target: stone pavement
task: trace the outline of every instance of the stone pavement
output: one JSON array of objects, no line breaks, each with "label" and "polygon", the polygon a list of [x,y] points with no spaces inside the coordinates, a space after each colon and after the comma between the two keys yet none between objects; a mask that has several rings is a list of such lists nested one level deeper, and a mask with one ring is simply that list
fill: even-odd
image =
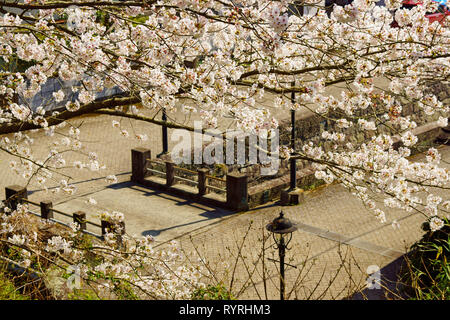
[{"label": "stone pavement", "polygon": [[[152,158],[162,151],[161,136],[161,127],[123,118],[120,125],[131,133],[147,133],[149,140],[140,143],[134,139],[122,137],[117,129],[113,128],[111,124],[112,119],[120,121],[120,117],[102,116],[89,116],[70,121],[75,126],[81,125],[81,139],[83,143],[83,147],[80,153],[72,152],[66,153],[64,157],[68,166],[59,171],[71,177],[70,179],[61,175],[54,175],[56,180],[49,183],[49,193],[36,184],[27,185],[30,200],[37,202],[45,200],[52,201],[55,209],[71,214],[76,211],[85,211],[89,221],[99,223],[98,214],[103,210],[114,210],[122,212],[127,216],[127,231],[134,236],[151,235],[159,235],[159,239],[168,240],[182,232],[186,232],[209,223],[214,223],[217,218],[230,214],[225,210],[201,205],[172,196],[143,188],[130,182],[131,166],[131,148],[143,146],[152,149]],[[28,182],[9,168],[9,161],[18,159],[1,152],[0,157],[0,187],[3,191],[6,186],[16,184],[23,186]],[[60,140],[63,136],[57,135],[49,137],[40,132],[35,133],[26,133],[36,141],[32,148],[35,158],[44,157],[50,152],[45,146],[56,140]],[[94,151],[98,154],[99,162],[105,165],[107,169],[96,172],[91,171],[85,168],[80,170],[73,167],[73,162],[77,160],[86,161],[87,155],[90,151]],[[73,195],[51,192],[62,178],[77,187],[77,192]],[[106,175],[115,174],[118,179],[117,183],[110,185],[105,181]],[[72,219],[55,214],[55,218],[66,223]],[[90,198],[94,198],[99,204],[92,206],[84,202]],[[98,228],[88,224],[88,230],[99,234]],[[38,208],[31,206],[32,210],[38,212]]]},{"label": "stone pavement", "polygon": [[[292,291],[289,298],[308,299],[328,299],[345,298],[357,289],[363,289],[366,284],[368,268],[380,267],[383,286],[392,290],[395,286],[388,281],[394,279],[402,256],[414,242],[420,239],[423,233],[420,227],[425,218],[418,213],[395,210],[387,211],[387,222],[382,224],[353,196],[340,185],[331,185],[307,192],[304,202],[297,206],[280,206],[276,203],[263,206],[247,212],[234,215],[216,224],[193,232],[178,239],[189,254],[195,253],[212,261],[209,267],[222,277],[222,281],[229,286],[232,282],[235,292],[240,292],[239,298],[257,299],[262,298],[275,299],[279,298],[277,264],[268,260],[263,263],[260,256],[264,253],[266,257],[275,254],[272,259],[277,260],[276,251],[272,246],[274,241],[270,238],[263,244],[263,239],[268,236],[264,226],[278,216],[281,209],[288,218],[297,223],[298,231],[294,232],[287,257],[291,259],[288,263],[296,267],[288,267],[286,276],[287,292]],[[366,295],[373,299],[383,299],[384,290],[365,290]],[[450,159],[450,148],[447,146],[440,148],[444,161]],[[445,189],[435,192],[447,200],[448,194]],[[396,219],[401,226],[396,230],[390,223]],[[239,257],[238,252],[245,258],[246,264]],[[264,269],[270,276],[262,275]],[[419,155],[412,159],[423,159]],[[363,298],[360,294],[353,298]],[[264,278],[267,283],[264,290]],[[450,167],[447,161],[446,168]]]},{"label": "stone pavement", "polygon": [[[69,213],[80,210],[86,211],[89,219],[95,220],[100,209],[124,211],[127,232],[135,236],[150,235],[155,236],[157,246],[163,247],[172,238],[178,240],[191,259],[197,254],[208,259],[210,268],[216,271],[217,280],[221,280],[237,294],[238,298],[261,299],[278,299],[278,291],[277,258],[272,239],[267,237],[265,226],[283,210],[288,218],[298,223],[298,231],[294,232],[287,258],[292,266],[287,268],[286,287],[291,299],[330,299],[346,297],[356,289],[364,287],[367,276],[366,270],[369,266],[390,267],[422,234],[420,224],[425,219],[418,214],[394,210],[389,211],[387,224],[380,224],[358,200],[339,185],[333,185],[319,188],[306,194],[305,201],[298,206],[282,207],[274,202],[244,213],[232,214],[225,210],[202,205],[135,185],[130,183],[131,163],[130,149],[140,146],[151,148],[154,156],[162,151],[160,127],[126,119],[121,120],[123,127],[132,132],[148,134],[149,140],[144,143],[128,138],[124,138],[110,125],[114,117],[106,116],[83,117],[70,122],[75,125],[82,125],[83,154],[69,153],[65,156],[68,166],[63,172],[73,177],[72,181],[79,190],[74,196],[47,192],[34,185],[28,186],[29,198],[34,201],[51,200],[56,208]],[[108,167],[103,171],[95,173],[70,167],[73,162],[85,156],[90,151],[97,151],[100,161]],[[25,180],[15,174],[8,168],[9,156],[0,153],[0,188],[13,184],[23,185]],[[44,156],[50,151],[42,147],[55,139],[39,133],[29,133],[36,141],[33,151],[38,155]],[[111,186],[106,183],[104,178],[110,174],[116,174],[119,181]],[[450,147],[442,147],[442,159],[450,160]],[[95,207],[84,203],[90,196],[99,202]],[[397,231],[389,223],[395,219],[401,224]],[[369,292],[373,298],[379,298],[380,290],[373,290]],[[173,143],[169,141],[169,148]]]},{"label": "stone pavement", "polygon": [[[104,177],[110,174],[116,174],[121,182],[127,181],[127,177],[123,179],[121,177],[131,172],[131,149],[138,147],[144,147],[152,150],[152,157],[156,157],[162,150],[162,138],[161,127],[152,124],[124,118],[104,115],[87,115],[66,122],[76,127],[80,127],[83,146],[80,152],[65,153],[64,157],[68,167],[61,171],[73,178],[68,182],[75,183],[78,187],[80,192],[86,194],[95,190],[100,190],[105,187]],[[8,166],[9,161],[17,159],[2,152],[0,156],[0,186],[3,190],[6,185],[17,184],[24,184],[25,180],[13,173]],[[101,163],[105,165],[107,169],[97,173],[86,170],[77,170],[72,167],[73,161],[86,159],[82,154],[86,155],[91,151],[96,151]],[[50,150],[44,146],[59,140],[64,137],[57,134],[50,138],[41,132],[35,133],[27,132],[29,136],[35,140],[32,150],[35,155],[44,159]],[[274,96],[267,92],[262,99],[258,99],[258,104],[270,110],[272,115],[278,119],[290,118],[290,110],[272,107]],[[147,134],[148,140],[141,143],[132,138],[126,138],[120,135],[118,129],[112,127],[112,120],[120,121],[122,129],[127,130],[132,137],[136,133]],[[193,121],[199,120],[199,115],[187,116],[181,112],[168,115],[168,120],[187,125],[193,125]],[[343,89],[338,85],[327,87],[326,93],[337,97]],[[67,201],[70,197],[59,194],[55,195],[46,195],[50,200],[59,201]],[[226,129],[233,120],[225,118],[220,120],[219,129]],[[312,113],[310,110],[303,108],[297,112],[298,119]],[[168,129],[170,151],[178,142],[172,142],[170,138],[174,129]],[[38,192],[42,189],[31,185],[28,190],[34,192]],[[377,85],[381,87],[385,85],[382,80],[376,80]],[[67,177],[59,176],[52,186],[56,186],[58,181]],[[68,125],[62,133],[67,134]],[[5,135],[11,138],[13,134]]]},{"label": "stone pavement", "polygon": [[[97,191],[93,191],[65,201],[61,201],[54,205],[55,209],[70,213],[80,210],[86,212],[88,221],[99,222],[98,214],[103,210],[110,211],[118,211],[124,213],[127,234],[136,237],[150,235],[154,237],[160,242],[168,241],[181,235],[217,222],[232,213],[220,208],[211,207],[158,191],[149,189],[131,182],[124,182],[114,184]],[[98,201],[96,205],[85,204],[87,197],[91,197]],[[99,234],[99,228],[88,224],[87,230]],[[70,222],[70,218],[60,216],[56,218],[64,222]]]}]

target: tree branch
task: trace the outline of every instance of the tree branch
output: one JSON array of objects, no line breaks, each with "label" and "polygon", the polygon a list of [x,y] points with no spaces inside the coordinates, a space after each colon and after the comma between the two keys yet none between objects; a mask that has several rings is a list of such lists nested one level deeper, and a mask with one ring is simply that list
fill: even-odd
[{"label": "tree branch", "polygon": [[[112,108],[118,106],[122,106],[134,104],[140,102],[139,98],[133,97],[123,97],[119,98],[115,97],[116,98],[105,99],[107,100],[98,101],[87,104],[83,106],[78,110],[73,112],[66,110],[62,112],[56,116],[51,116],[46,117],[47,122],[49,126],[53,126],[63,122],[70,119],[86,114],[95,112],[97,110],[105,108]],[[25,131],[35,129],[42,129],[41,125],[37,125],[32,122],[18,122],[7,123],[0,126],[0,134],[4,134],[13,133],[21,131]]]}]

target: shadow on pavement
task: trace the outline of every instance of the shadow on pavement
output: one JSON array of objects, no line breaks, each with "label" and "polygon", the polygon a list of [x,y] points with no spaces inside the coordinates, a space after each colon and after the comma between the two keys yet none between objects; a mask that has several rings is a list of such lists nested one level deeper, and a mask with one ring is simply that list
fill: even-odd
[{"label": "shadow on pavement", "polygon": [[156,196],[174,202],[178,206],[188,206],[200,209],[201,210],[208,210],[208,211],[199,215],[209,218],[218,218],[233,214],[234,212],[225,209],[199,203],[194,200],[187,199],[183,199],[177,196],[175,196],[163,191],[155,190],[143,186],[129,181],[113,184],[106,187],[108,188],[116,190],[126,188],[141,192],[145,196]]},{"label": "shadow on pavement", "polygon": [[177,206],[189,206],[204,211],[197,216],[205,218],[161,229],[146,230],[141,233],[144,236],[157,236],[166,231],[186,226],[193,225],[210,220],[223,218],[235,214],[235,212],[224,209],[198,203],[195,200],[185,199],[169,194],[163,191],[155,190],[143,186],[129,181],[109,185],[107,188],[118,190],[126,188],[141,192],[145,196],[159,197],[172,202]]},{"label": "shadow on pavement", "polygon": [[[76,185],[86,183],[103,180],[107,177],[106,176],[102,176],[102,177],[93,178],[85,180],[78,181],[70,183],[72,185]],[[38,189],[28,190],[28,194],[31,195],[31,194],[47,190],[42,188],[40,189]],[[115,175],[118,176],[128,175],[132,172],[122,172],[124,173],[119,173]],[[59,184],[58,186],[50,187],[49,186],[48,190],[52,190],[60,187]],[[106,186],[106,188],[109,188],[111,186]],[[121,184],[123,183],[119,183],[117,184]]]},{"label": "shadow on pavement", "polygon": [[[404,254],[379,270],[379,276],[380,280],[378,283],[382,285],[376,286],[376,282],[372,282],[374,285],[372,289],[367,288],[346,299],[351,300],[393,300],[406,299],[407,297],[402,292],[402,284],[398,280],[398,275],[404,262]],[[376,278],[377,274],[372,274],[372,279]]]},{"label": "shadow on pavement", "polygon": [[142,232],[141,235],[146,236],[150,235],[154,237],[157,236],[163,232],[181,227],[192,225],[206,221],[215,219],[219,219],[233,214],[233,212],[224,212],[224,210],[220,209],[217,209],[209,211],[202,213],[198,215],[206,218],[186,223],[173,226],[166,228],[155,230],[147,230]]}]

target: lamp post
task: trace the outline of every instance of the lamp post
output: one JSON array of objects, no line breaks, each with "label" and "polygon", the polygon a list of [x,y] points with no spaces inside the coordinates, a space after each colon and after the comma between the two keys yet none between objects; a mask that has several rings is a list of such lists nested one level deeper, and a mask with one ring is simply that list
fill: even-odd
[{"label": "lamp post", "polygon": [[292,234],[297,228],[290,220],[284,217],[284,213],[281,211],[279,216],[266,226],[266,229],[271,232],[279,252],[280,272],[280,300],[285,300],[285,264],[284,260],[285,256],[285,252],[290,248],[287,247],[290,242],[292,238]]},{"label": "lamp post", "polygon": [[[291,120],[291,136],[290,143],[292,151],[291,156],[289,160],[289,165],[290,179],[289,188],[286,190],[282,190],[280,195],[281,205],[296,205],[300,202],[303,197],[303,190],[297,188],[297,183],[296,174],[297,169],[296,162],[298,158],[296,151],[296,138],[295,109],[290,110]],[[291,101],[294,106],[295,100],[296,98],[294,89],[295,87],[295,81],[293,81],[291,85],[293,89],[291,93]]]},{"label": "lamp post", "polygon": [[[166,124],[162,125],[162,145],[163,149],[161,153],[156,156],[159,157],[168,153],[168,132]],[[167,116],[165,108],[163,108],[162,113],[162,121],[166,122],[167,120]]]},{"label": "lamp post", "polygon": [[[167,127],[164,125],[162,128],[163,146],[163,153],[167,153],[168,151],[168,140]],[[167,117],[165,107],[163,110],[162,116],[162,120],[165,122],[167,121]]]},{"label": "lamp post", "polygon": [[[290,190],[295,190],[296,188],[296,159],[291,158],[290,161]],[[295,111],[293,108],[291,111],[291,144],[292,152],[295,153],[295,141],[296,137],[295,130],[296,130],[295,125]],[[291,101],[293,105],[295,102],[295,93],[296,92],[292,91],[291,96]],[[292,87],[295,87],[295,80],[292,84]]]}]

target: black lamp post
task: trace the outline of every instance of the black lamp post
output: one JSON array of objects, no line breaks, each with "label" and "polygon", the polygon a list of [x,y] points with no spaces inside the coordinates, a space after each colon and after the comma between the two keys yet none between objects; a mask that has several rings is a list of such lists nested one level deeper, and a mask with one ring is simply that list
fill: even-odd
[{"label": "black lamp post", "polygon": [[[289,161],[290,181],[289,188],[286,190],[282,190],[280,195],[281,205],[298,205],[303,195],[302,192],[304,191],[301,189],[297,189],[297,185],[296,172],[297,171],[296,162],[299,157],[296,151],[296,135],[295,110],[294,108],[290,110],[291,120],[291,132],[290,145],[292,150]],[[295,95],[295,81],[293,81],[291,85],[292,89],[291,96],[291,101],[294,106],[296,98]]]},{"label": "black lamp post", "polygon": [[[290,160],[290,190],[292,190],[296,189],[296,159],[292,158]],[[295,155],[295,141],[296,137],[295,132],[296,128],[295,127],[295,111],[293,108],[291,111],[291,145],[292,151]],[[291,101],[293,105],[295,102],[295,93],[296,92],[292,91],[291,96]],[[295,80],[292,84],[292,87],[295,87]]]},{"label": "black lamp post", "polygon": [[[168,151],[168,140],[167,127],[164,125],[162,128],[163,146],[163,153],[167,153]],[[165,122],[167,121],[167,117],[165,107],[163,110],[162,116],[162,120]]]},{"label": "black lamp post", "polygon": [[285,218],[283,213],[281,210],[279,217],[275,218],[272,222],[267,225],[266,228],[269,232],[271,232],[277,247],[279,251],[280,273],[280,299],[284,301],[285,295],[285,264],[284,260],[285,256],[285,252],[288,248],[287,247],[290,242],[292,238],[292,234],[297,228],[289,219]]},{"label": "black lamp post", "polygon": [[[161,153],[156,156],[159,157],[168,153],[168,132],[166,124],[162,125],[162,145],[163,149]],[[167,120],[167,116],[165,108],[163,108],[162,113],[162,121],[166,122]]]}]

